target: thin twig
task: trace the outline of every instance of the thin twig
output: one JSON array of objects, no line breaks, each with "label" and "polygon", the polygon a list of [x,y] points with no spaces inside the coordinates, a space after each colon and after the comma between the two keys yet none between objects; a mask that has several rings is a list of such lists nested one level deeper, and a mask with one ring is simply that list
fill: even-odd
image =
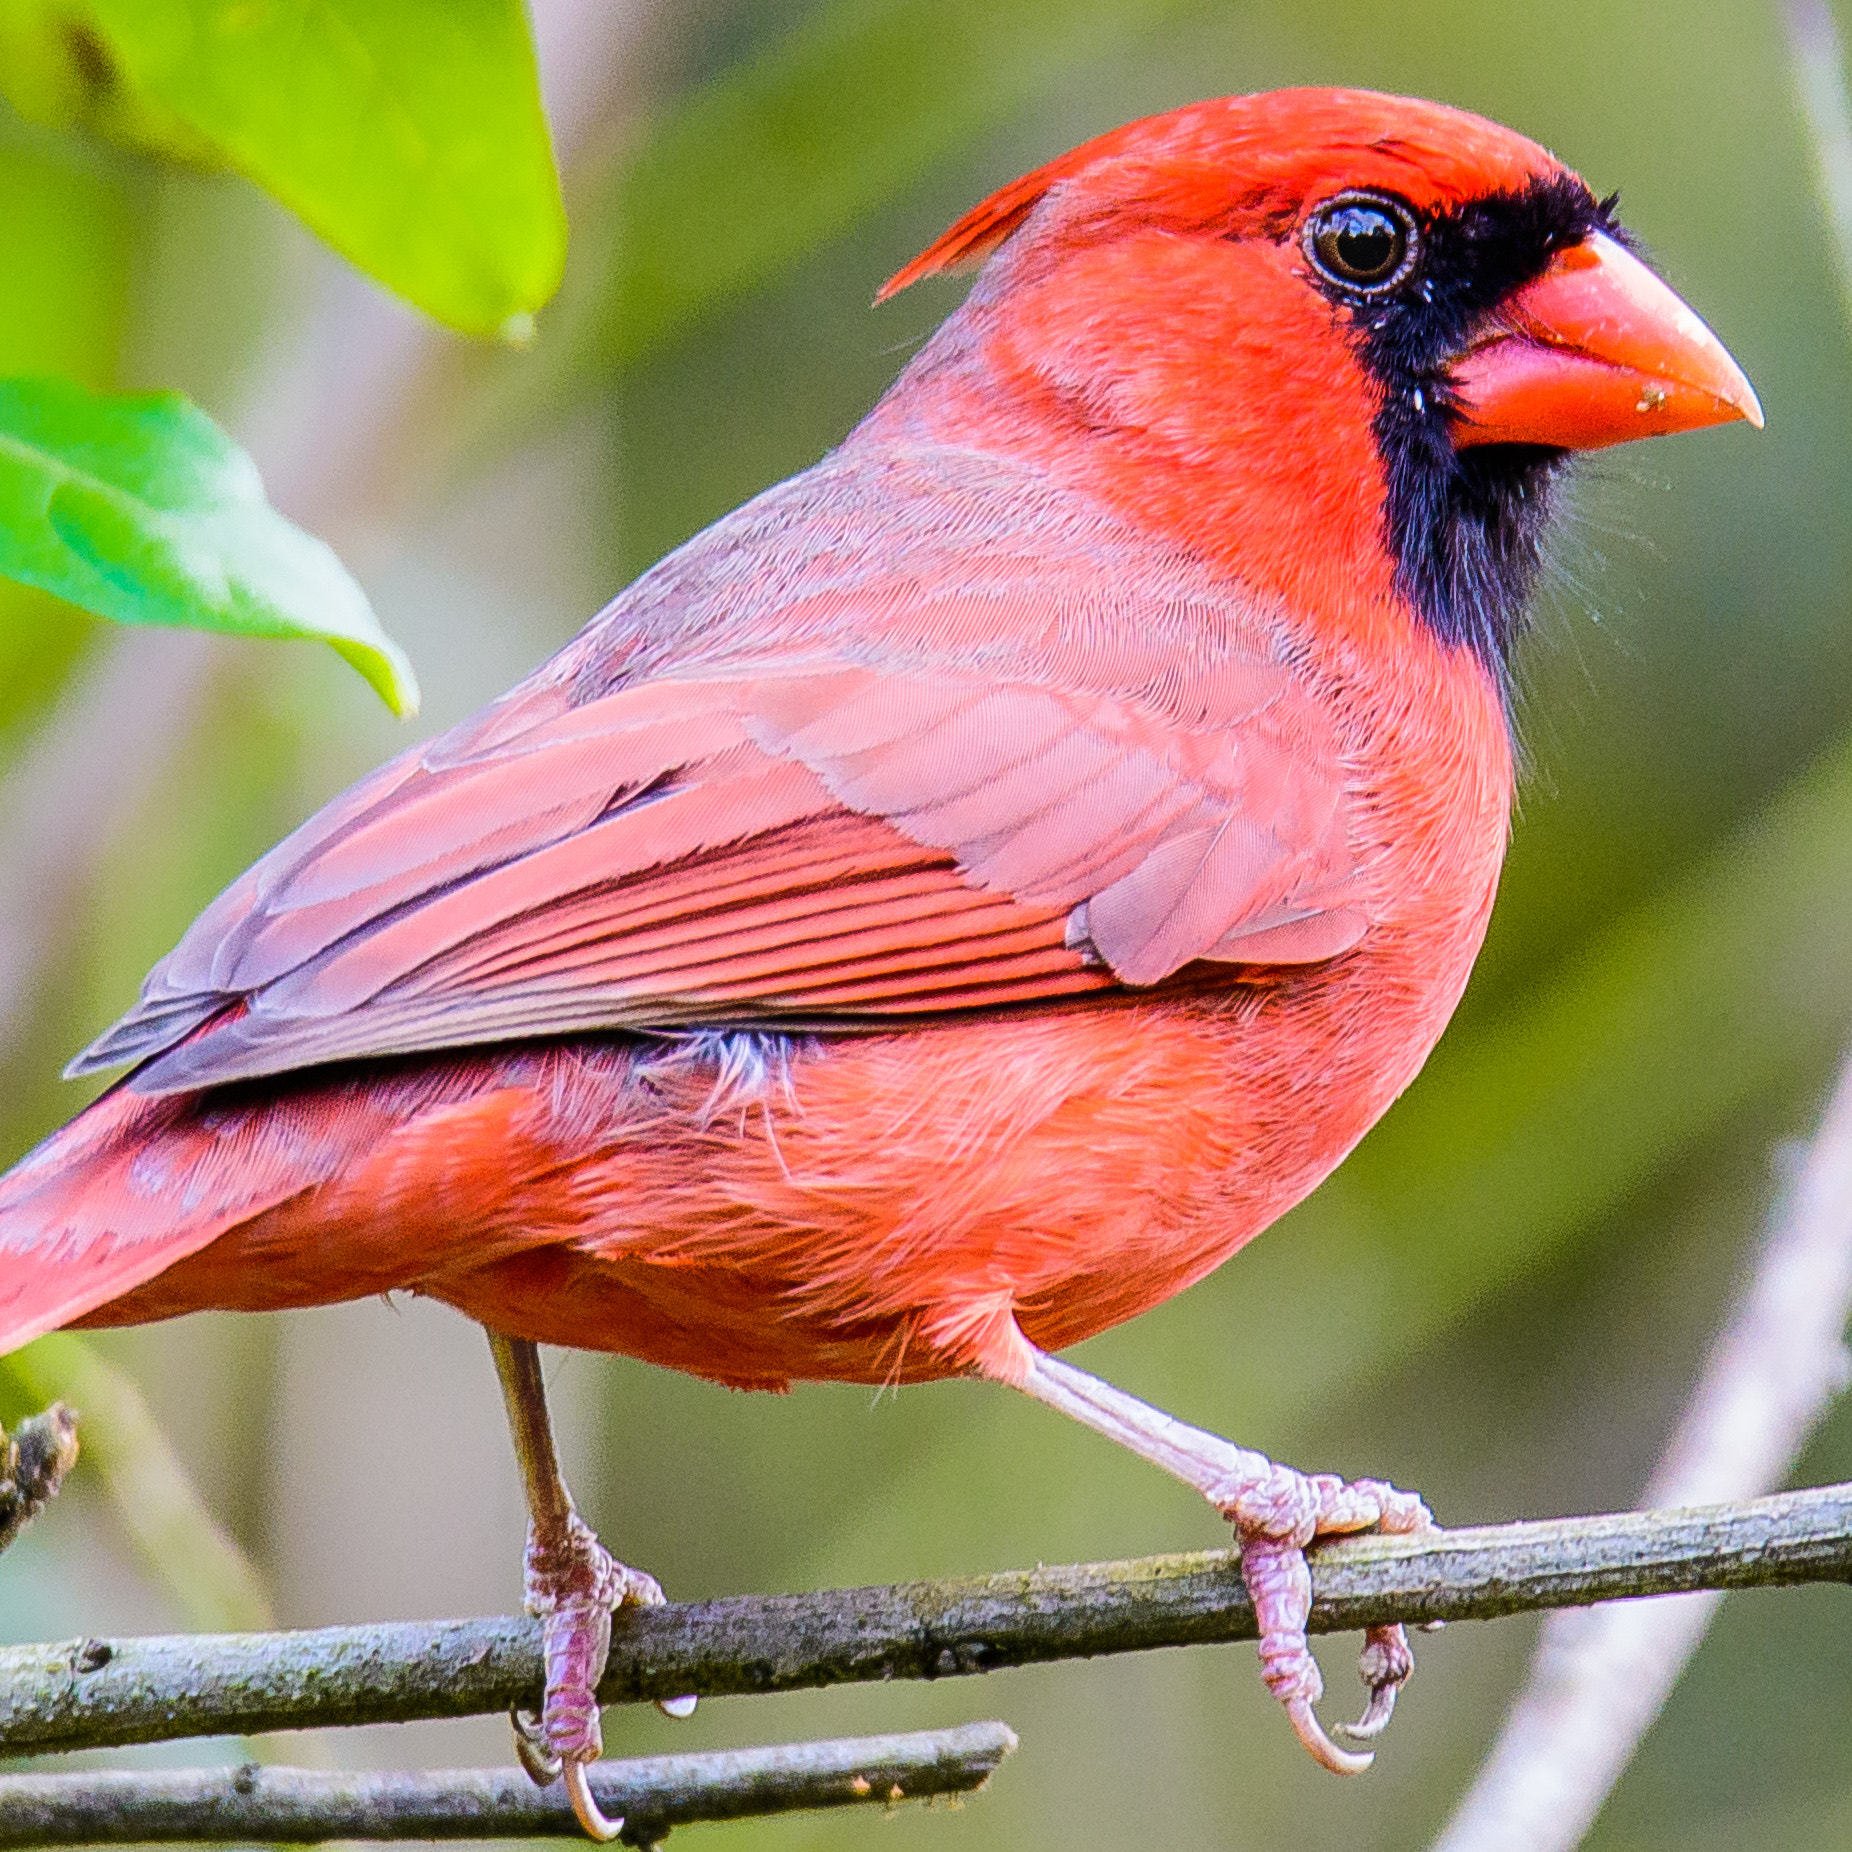
[{"label": "thin twig", "polygon": [[1843,307],[1852,322],[1852,96],[1848,95],[1845,54],[1834,17],[1824,0],[1790,0],[1783,10],[1797,98],[1808,133]]},{"label": "thin twig", "polygon": [[[1218,1551],[901,1585],[632,1609],[619,1616],[600,1698],[607,1703],[775,1691],[898,1678],[929,1679],[1101,1654],[1253,1638],[1253,1615],[1233,1557]],[[542,1681],[537,1624],[523,1618],[329,1628],[289,1633],[79,1641],[0,1648],[0,1756],[174,1738],[481,1714],[534,1704]],[[1625,1514],[1333,1542],[1313,1553],[1313,1631],[1345,1631],[1389,1621],[1461,1620],[1649,1594],[1852,1578],[1852,1485],[1837,1485],[1729,1506]]]},{"label": "thin twig", "polygon": [[[1685,1414],[1644,1495],[1649,1504],[1748,1497],[1780,1482],[1847,1379],[1846,1324],[1852,1313],[1852,1061],[1848,1057],[1814,1140],[1772,1216],[1757,1267],[1715,1342]],[[1565,1852],[1579,1844],[1707,1630],[1723,1596],[1715,1591],[1620,1608],[1573,1611],[1552,1616],[1542,1632],[1531,1676],[1475,1782],[1436,1843],[1435,1852]]]},{"label": "thin twig", "polygon": [[[356,1773],[247,1765],[227,1769],[0,1776],[0,1848],[110,1843],[477,1839],[533,1835],[583,1837],[560,1783],[540,1790],[518,1768]],[[978,1790],[1017,1744],[1013,1731],[1001,1722],[979,1722],[944,1730],[598,1763],[589,1780],[601,1811],[626,1820],[626,1841],[649,1846],[677,1825],[864,1803],[886,1804]]]},{"label": "thin twig", "polygon": [[0,1428],[0,1552],[7,1548],[56,1493],[78,1456],[77,1421],[72,1411],[60,1403],[19,1423],[10,1439]]},{"label": "thin twig", "polygon": [[273,1615],[260,1578],[236,1543],[208,1509],[133,1381],[103,1358],[90,1341],[74,1332],[51,1333],[0,1361],[0,1376],[37,1404],[66,1400],[80,1411],[85,1467],[107,1486],[130,1536],[150,1563],[157,1564],[179,1606],[177,1618],[200,1629],[251,1629],[271,1626]]},{"label": "thin twig", "polygon": [[[1852,1307],[1852,1064],[1849,1060],[1788,1202],[1773,1216],[1760,1264],[1711,1352],[1695,1395],[1645,1495],[1647,1501],[1747,1497],[1781,1481],[1846,1378],[1843,1336]],[[1632,1609],[1558,1614],[1542,1630],[1531,1675],[1485,1764],[1434,1847],[1434,1852],[1566,1852],[1581,1841],[1707,1631],[1721,1597],[1712,1593]],[[1838,26],[1824,0],[1787,0],[1783,13],[1796,99],[1808,134],[1842,308],[1852,323],[1852,106]]]}]

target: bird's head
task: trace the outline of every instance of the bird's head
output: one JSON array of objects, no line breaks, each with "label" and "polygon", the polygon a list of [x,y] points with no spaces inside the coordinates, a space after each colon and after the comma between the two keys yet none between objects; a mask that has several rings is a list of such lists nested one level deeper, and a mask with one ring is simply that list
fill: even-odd
[{"label": "bird's head", "polygon": [[1483,118],[1431,103],[1359,91],[1301,90],[1209,101],[1125,126],[1004,187],[958,222],[882,290],[997,253],[966,306],[911,370],[909,416],[1030,453],[1154,525],[1215,556],[1259,588],[1370,625],[1387,599],[1501,668],[1536,578],[1553,487],[1573,452],[1736,419],[1763,422],[1750,383],[1698,316],[1632,252],[1614,208],[1540,146]]}]

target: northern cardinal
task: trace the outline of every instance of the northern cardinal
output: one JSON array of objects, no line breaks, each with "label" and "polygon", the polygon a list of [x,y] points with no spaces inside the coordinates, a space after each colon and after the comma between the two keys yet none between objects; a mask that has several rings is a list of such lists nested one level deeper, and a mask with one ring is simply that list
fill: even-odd
[{"label": "northern cardinal", "polygon": [[[528,1603],[545,1618],[548,1694],[523,1756],[541,1776],[564,1769],[587,1830],[608,1834],[584,1783],[612,1606],[661,1594],[601,1549],[558,1478],[534,1348],[540,1341],[622,1352],[740,1387],[981,1375],[1065,1410],[1198,1488],[1233,1523],[1262,1626],[1262,1673],[1321,1762],[1356,1770],[1315,1719],[1304,1546],[1318,1534],[1431,1521],[1412,1494],[1297,1472],[1181,1424],[1049,1355],[1197,1281],[1317,1185],[1415,1075],[1458,1000],[1491,910],[1514,791],[1506,671],[1570,452],[1761,414],[1750,384],[1697,316],[1632,254],[1613,207],[1530,140],[1455,109],[1363,92],[1309,90],[1209,101],[1121,128],[1004,187],[886,285],[989,258],[968,297],[836,452],[726,517],[644,575],[516,690],[335,799],[216,899],[73,1072],[132,1063],[126,1078],[0,1180],[0,1352],[53,1327],[321,1304],[403,1289],[447,1300],[490,1330],[529,1495]],[[1367,1638],[1365,1737],[1380,1731],[1411,1662],[1399,1628]]]}]

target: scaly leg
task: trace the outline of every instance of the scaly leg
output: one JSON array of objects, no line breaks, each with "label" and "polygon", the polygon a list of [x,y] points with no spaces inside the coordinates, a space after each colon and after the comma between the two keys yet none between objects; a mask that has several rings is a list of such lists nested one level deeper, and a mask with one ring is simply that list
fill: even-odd
[{"label": "scaly leg", "polygon": [[[487,1332],[501,1383],[530,1518],[525,1560],[526,1608],[542,1620],[546,1685],[542,1718],[515,1713],[516,1748],[525,1769],[543,1787],[563,1774],[575,1814],[590,1837],[607,1842],[621,1833],[624,1822],[604,1817],[591,1794],[584,1767],[603,1753],[596,1689],[608,1655],[613,1609],[626,1604],[657,1606],[665,1599],[654,1578],[618,1563],[579,1516],[559,1471],[536,1344]],[[673,1700],[662,1708],[686,1716],[693,1700]]]},{"label": "scaly leg", "polygon": [[[1374,1757],[1340,1750],[1328,1738],[1312,1709],[1322,1693],[1322,1679],[1305,1637],[1312,1588],[1303,1550],[1316,1537],[1376,1528],[1395,1533],[1430,1528],[1433,1518],[1418,1497],[1374,1480],[1346,1482],[1332,1475],[1308,1476],[1182,1422],[1051,1356],[1033,1350],[1026,1375],[1013,1385],[1125,1446],[1202,1493],[1235,1527],[1243,1575],[1256,1609],[1262,1676],[1272,1694],[1284,1704],[1297,1736],[1317,1760],[1334,1773],[1361,1773]],[[1345,1733],[1365,1739],[1382,1733],[1413,1664],[1404,1629],[1397,1624],[1368,1631],[1359,1669],[1371,1695],[1364,1716]]]}]

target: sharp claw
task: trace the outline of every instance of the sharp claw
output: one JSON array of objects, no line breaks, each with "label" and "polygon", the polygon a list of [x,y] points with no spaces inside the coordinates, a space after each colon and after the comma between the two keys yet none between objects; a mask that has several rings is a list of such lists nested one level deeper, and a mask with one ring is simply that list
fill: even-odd
[{"label": "sharp claw", "polygon": [[1368,1741],[1380,1736],[1387,1727],[1393,1715],[1400,1683],[1391,1683],[1373,1690],[1364,1714],[1353,1724],[1341,1724],[1334,1727],[1349,1740]]},{"label": "sharp claw", "polygon": [[672,1719],[681,1720],[694,1715],[698,1701],[696,1694],[688,1694],[679,1697],[657,1700],[657,1707],[662,1714]]},{"label": "sharp claw", "polygon": [[1399,1623],[1366,1629],[1365,1643],[1359,1658],[1359,1674],[1371,1694],[1365,1712],[1356,1725],[1344,1727],[1344,1733],[1354,1739],[1367,1740],[1383,1733],[1393,1714],[1398,1694],[1415,1669],[1405,1630]]},{"label": "sharp claw", "polygon": [[511,1709],[509,1715],[514,1737],[516,1754],[524,1769],[537,1786],[546,1787],[559,1778],[562,1771],[561,1759],[549,1752],[540,1720],[518,1709]]},{"label": "sharp claw", "polygon": [[647,1573],[622,1566],[623,1582],[617,1605],[647,1607],[666,1605],[666,1597],[657,1579]]},{"label": "sharp claw", "polygon": [[585,1833],[594,1841],[606,1843],[616,1840],[623,1830],[625,1822],[621,1816],[614,1821],[603,1814],[591,1793],[584,1762],[565,1762],[563,1773],[566,1787],[573,1811]]},{"label": "sharp claw", "polygon": [[1315,1713],[1309,1699],[1294,1698],[1287,1701],[1285,1708],[1292,1726],[1301,1743],[1319,1764],[1336,1775],[1359,1775],[1373,1764],[1374,1753],[1348,1752],[1337,1747],[1326,1734]]}]

